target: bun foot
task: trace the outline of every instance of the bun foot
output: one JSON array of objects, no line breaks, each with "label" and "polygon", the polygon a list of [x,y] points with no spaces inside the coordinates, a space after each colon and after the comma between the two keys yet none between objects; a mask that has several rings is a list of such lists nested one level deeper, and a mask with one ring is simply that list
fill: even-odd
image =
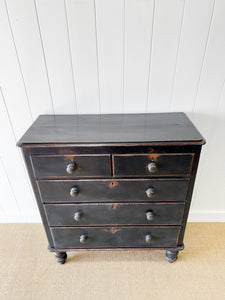
[{"label": "bun foot", "polygon": [[58,263],[63,264],[66,262],[67,256],[66,252],[55,252],[54,255],[55,255],[55,259]]},{"label": "bun foot", "polygon": [[173,251],[170,250],[166,251],[166,258],[169,263],[172,263],[177,260],[179,251],[175,250],[177,251]]}]

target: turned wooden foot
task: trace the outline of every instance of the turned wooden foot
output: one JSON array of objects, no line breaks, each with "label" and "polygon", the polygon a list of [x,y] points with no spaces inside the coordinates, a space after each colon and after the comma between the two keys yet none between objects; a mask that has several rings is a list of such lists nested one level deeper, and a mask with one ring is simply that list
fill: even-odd
[{"label": "turned wooden foot", "polygon": [[66,262],[67,256],[66,252],[56,252],[54,253],[56,261],[61,264],[64,264]]},{"label": "turned wooden foot", "polygon": [[179,251],[175,250],[177,251],[172,251],[168,250],[167,252],[166,250],[166,258],[170,264],[171,263],[172,263],[177,260],[178,255]]}]

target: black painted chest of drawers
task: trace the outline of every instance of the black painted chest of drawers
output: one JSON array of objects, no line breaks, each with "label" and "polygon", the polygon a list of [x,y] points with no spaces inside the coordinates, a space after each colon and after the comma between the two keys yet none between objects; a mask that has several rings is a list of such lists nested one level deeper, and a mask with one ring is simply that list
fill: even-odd
[{"label": "black painted chest of drawers", "polygon": [[22,150],[49,243],[49,250],[55,252],[56,260],[60,263],[64,263],[66,259],[66,252],[70,251],[102,249],[165,249],[167,258],[170,263],[176,260],[179,250],[183,249],[183,240],[201,148],[204,143],[204,139],[184,113],[157,113],[155,114],[108,115],[41,115],[27,131],[18,143]]}]

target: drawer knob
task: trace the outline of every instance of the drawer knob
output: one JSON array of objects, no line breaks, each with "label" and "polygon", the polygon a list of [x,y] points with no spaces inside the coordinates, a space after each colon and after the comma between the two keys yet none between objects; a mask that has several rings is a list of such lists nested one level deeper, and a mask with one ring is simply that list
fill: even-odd
[{"label": "drawer knob", "polygon": [[155,189],[152,187],[151,187],[146,190],[146,194],[148,198],[153,198],[153,197],[155,193]]},{"label": "drawer knob", "polygon": [[79,188],[75,186],[71,188],[70,193],[71,196],[74,197],[78,196],[79,192]]},{"label": "drawer knob", "polygon": [[148,170],[150,173],[154,173],[157,172],[158,168],[157,170],[157,166],[155,162],[150,162],[148,165]]},{"label": "drawer knob", "polygon": [[153,211],[149,211],[147,212],[146,213],[146,217],[148,221],[153,221],[154,217]]},{"label": "drawer knob", "polygon": [[80,212],[76,212],[74,215],[74,220],[76,221],[80,221],[82,216],[82,213]]},{"label": "drawer knob", "polygon": [[77,165],[74,163],[70,163],[72,164],[68,164],[66,170],[68,174],[72,174],[75,173],[76,169],[77,169]]},{"label": "drawer knob", "polygon": [[86,234],[82,234],[80,237],[80,242],[81,244],[85,244],[87,242],[88,236]]},{"label": "drawer knob", "polygon": [[152,238],[151,234],[147,234],[145,237],[146,244],[147,242],[148,244],[151,243]]}]

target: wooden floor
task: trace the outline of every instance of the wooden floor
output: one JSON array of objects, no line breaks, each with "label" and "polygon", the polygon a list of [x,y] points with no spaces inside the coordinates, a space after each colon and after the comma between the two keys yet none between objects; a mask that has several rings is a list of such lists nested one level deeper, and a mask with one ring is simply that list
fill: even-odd
[{"label": "wooden floor", "polygon": [[56,263],[52,253],[47,252],[47,243],[42,225],[26,225],[16,224],[0,225],[0,257],[1,261],[0,274],[0,299],[53,299],[106,300],[134,300],[150,299],[185,300],[205,300],[225,300],[225,223],[188,223],[185,239],[185,248],[180,254],[177,262],[170,264],[165,260],[165,251],[100,251],[69,253],[67,262],[64,266]]}]

